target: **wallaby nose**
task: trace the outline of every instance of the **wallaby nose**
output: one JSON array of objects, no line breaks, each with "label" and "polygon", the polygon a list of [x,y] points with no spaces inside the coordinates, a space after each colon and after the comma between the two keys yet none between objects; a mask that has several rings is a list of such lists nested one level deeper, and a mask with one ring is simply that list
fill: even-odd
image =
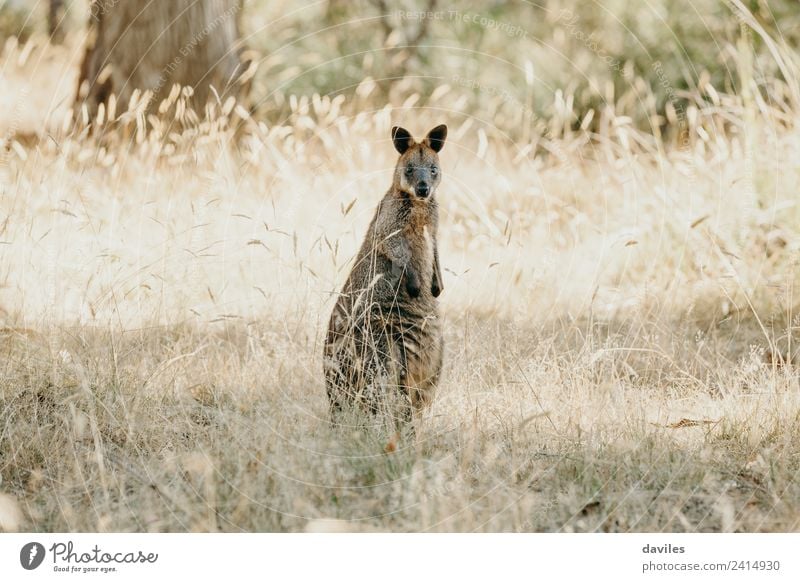
[{"label": "wallaby nose", "polygon": [[415,191],[418,196],[424,198],[428,196],[429,192],[429,187],[427,183],[421,181],[416,187]]}]

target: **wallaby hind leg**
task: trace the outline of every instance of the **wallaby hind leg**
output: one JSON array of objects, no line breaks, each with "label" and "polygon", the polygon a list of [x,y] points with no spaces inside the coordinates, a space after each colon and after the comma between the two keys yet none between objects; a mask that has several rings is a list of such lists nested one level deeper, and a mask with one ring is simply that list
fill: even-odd
[{"label": "wallaby hind leg", "polygon": [[345,388],[344,378],[339,363],[329,356],[325,356],[331,359],[325,363],[325,378],[326,390],[329,406],[329,420],[332,425],[337,425],[343,406],[343,396],[342,392]]},{"label": "wallaby hind leg", "polygon": [[413,413],[412,390],[410,382],[408,363],[408,355],[406,346],[404,333],[401,331],[395,335],[394,342],[395,359],[397,368],[397,392],[398,398],[396,415],[397,427],[399,431],[405,426],[410,424],[413,419]]},{"label": "wallaby hind leg", "polygon": [[396,426],[398,430],[411,423],[413,419],[412,389],[407,385],[400,385],[398,388],[398,400],[395,414]]},{"label": "wallaby hind leg", "polygon": [[441,361],[440,361],[430,376],[418,384],[411,392],[411,402],[414,410],[419,412],[430,404],[438,384],[441,373]]}]

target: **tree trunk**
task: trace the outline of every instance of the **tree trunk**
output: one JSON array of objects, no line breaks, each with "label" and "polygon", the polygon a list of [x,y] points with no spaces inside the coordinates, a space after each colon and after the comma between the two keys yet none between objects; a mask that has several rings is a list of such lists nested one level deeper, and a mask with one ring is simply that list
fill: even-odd
[{"label": "tree trunk", "polygon": [[122,107],[126,107],[134,89],[152,92],[152,105],[169,96],[173,83],[194,88],[193,105],[202,108],[211,96],[210,86],[221,96],[239,93],[237,79],[245,69],[240,61],[239,20],[243,0],[93,0],[89,22],[91,34],[83,60],[79,77],[78,104],[86,102],[92,115],[113,93]]},{"label": "tree trunk", "polygon": [[50,37],[50,42],[54,44],[58,44],[62,42],[64,34],[63,26],[64,12],[64,0],[49,0],[48,19],[48,30]]}]

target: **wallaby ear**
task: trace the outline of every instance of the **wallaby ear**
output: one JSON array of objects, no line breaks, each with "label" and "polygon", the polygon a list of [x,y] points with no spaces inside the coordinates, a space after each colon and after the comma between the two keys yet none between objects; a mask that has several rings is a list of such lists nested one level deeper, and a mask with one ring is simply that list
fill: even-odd
[{"label": "wallaby ear", "polygon": [[413,143],[413,139],[410,133],[406,129],[396,126],[391,129],[392,140],[397,151],[402,155]]},{"label": "wallaby ear", "polygon": [[443,148],[447,133],[447,126],[443,124],[432,129],[427,135],[423,142],[436,152],[438,152]]}]

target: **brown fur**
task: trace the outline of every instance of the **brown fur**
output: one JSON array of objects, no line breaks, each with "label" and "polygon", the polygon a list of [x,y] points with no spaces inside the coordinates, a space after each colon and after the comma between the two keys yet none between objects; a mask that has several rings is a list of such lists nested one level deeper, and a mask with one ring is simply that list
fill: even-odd
[{"label": "brown fur", "polygon": [[437,298],[443,288],[437,248],[438,211],[435,191],[442,178],[438,168],[438,151],[443,147],[447,127],[438,126],[419,144],[403,128],[394,128],[392,134],[395,146],[401,154],[395,170],[393,184],[378,206],[356,260],[331,316],[324,351],[324,367],[327,392],[333,415],[348,406],[358,405],[372,412],[384,411],[396,418],[410,420],[413,410],[420,410],[431,398],[439,378],[443,359],[443,345]]}]

